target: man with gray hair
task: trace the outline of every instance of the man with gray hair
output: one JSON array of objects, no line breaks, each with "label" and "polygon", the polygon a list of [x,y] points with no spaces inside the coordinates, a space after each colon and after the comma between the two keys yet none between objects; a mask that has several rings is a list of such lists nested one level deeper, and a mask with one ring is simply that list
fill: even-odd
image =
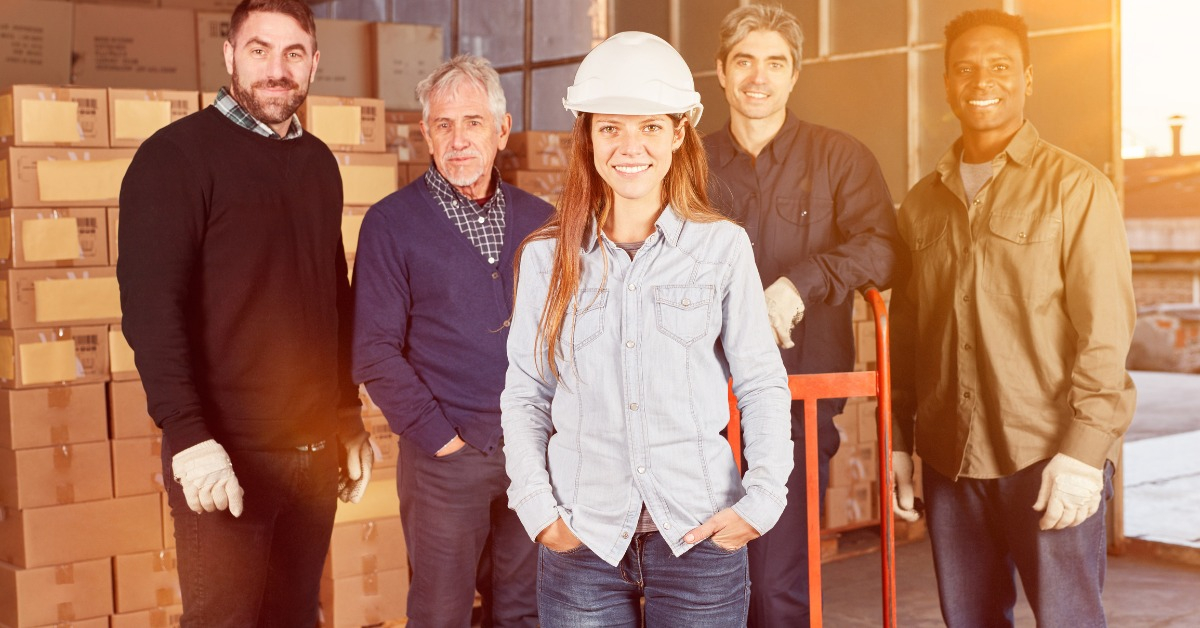
[{"label": "man with gray hair", "polygon": [[513,294],[513,256],[521,241],[553,213],[549,204],[502,181],[493,161],[509,139],[511,120],[497,73],[485,59],[462,54],[439,67],[416,88],[423,109],[422,132],[430,146],[434,162],[425,175],[375,204],[364,217],[356,256],[353,373],[385,415],[400,444],[397,488],[412,577],[407,606],[409,626],[469,627],[476,588],[483,597],[484,626],[536,626],[536,546],[528,539],[516,514],[508,509],[499,402],[507,366],[506,347]]},{"label": "man with gray hair", "polygon": [[[788,374],[852,371],[855,355],[852,313],[854,291],[869,283],[884,288],[891,280],[899,244],[892,200],[876,159],[862,143],[843,132],[802,121],[786,108],[800,71],[801,26],[794,15],[776,6],[753,4],[730,11],[721,24],[716,73],[730,107],[730,123],[705,138],[712,178],[712,202],[745,227],[751,239],[772,325]],[[750,627],[807,626],[809,622],[806,480],[803,402],[793,402],[792,421],[795,466],[788,481],[788,505],[773,530],[749,544],[751,594]],[[832,418],[843,410],[845,400],[826,399],[817,403],[817,465],[821,502],[828,482],[829,462],[840,443]]]}]

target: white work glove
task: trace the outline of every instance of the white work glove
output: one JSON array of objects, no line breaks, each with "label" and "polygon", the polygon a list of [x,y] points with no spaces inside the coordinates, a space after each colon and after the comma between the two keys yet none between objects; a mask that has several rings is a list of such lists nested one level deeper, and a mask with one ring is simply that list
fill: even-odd
[{"label": "white work glove", "polygon": [[770,323],[775,335],[777,345],[786,350],[795,346],[791,338],[792,329],[802,320],[805,308],[804,303],[798,291],[792,282],[785,277],[780,277],[764,290]]},{"label": "white work glove", "polygon": [[343,502],[352,503],[359,503],[369,483],[374,459],[374,444],[367,432],[363,432],[344,444],[346,451],[346,458],[344,467],[339,475],[338,496]]},{"label": "white work glove", "polygon": [[922,516],[915,506],[913,478],[914,472],[914,462],[911,454],[897,451],[892,451],[892,464],[895,487],[893,494],[893,513],[902,520],[909,522],[916,522]]},{"label": "white work glove", "polygon": [[1069,456],[1059,453],[1054,456],[1043,470],[1038,496],[1033,509],[1045,512],[1039,523],[1041,530],[1063,529],[1080,524],[1097,511],[1101,502],[1104,483],[1102,470]]},{"label": "white work glove", "polygon": [[243,491],[233,470],[231,460],[222,446],[213,439],[209,439],[175,454],[172,459],[172,471],[174,478],[181,486],[189,508],[197,513],[227,510],[236,518],[243,512]]}]

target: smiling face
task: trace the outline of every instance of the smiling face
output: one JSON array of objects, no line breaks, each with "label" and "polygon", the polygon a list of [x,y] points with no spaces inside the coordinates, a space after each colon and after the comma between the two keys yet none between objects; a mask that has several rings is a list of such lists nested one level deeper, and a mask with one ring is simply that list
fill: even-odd
[{"label": "smiling face", "polygon": [[619,208],[632,203],[644,204],[657,210],[660,206],[663,181],[671,166],[672,154],[683,142],[686,121],[675,122],[669,115],[626,115],[596,114],[592,117],[591,132],[594,166],[601,177],[613,191],[615,207]]},{"label": "smiling face", "polygon": [[788,99],[798,77],[798,72],[786,41],[777,31],[757,30],[752,32],[731,48],[726,58],[717,63],[717,75],[731,109],[731,117],[739,116],[751,119],[761,119],[784,116]]},{"label": "smiling face", "polygon": [[490,107],[486,92],[480,86],[463,82],[453,89],[434,93],[430,98],[427,119],[421,122],[422,132],[431,149],[436,166],[440,174],[468,198],[475,199],[483,198],[490,188],[492,169],[498,150],[506,145],[511,125],[511,118],[507,113],[498,124]]},{"label": "smiling face", "polygon": [[225,41],[224,54],[227,71],[232,75],[231,96],[256,119],[268,125],[281,135],[286,134],[292,116],[306,98],[310,84],[315,77],[320,54],[315,48],[314,38],[292,17],[277,12],[252,12],[239,29],[235,41]]},{"label": "smiling face", "polygon": [[944,79],[948,103],[961,124],[964,141],[968,143],[995,145],[1004,145],[1023,125],[1025,98],[1033,93],[1031,68],[1025,66],[1018,37],[1008,29],[987,25],[967,30],[952,43],[947,55],[947,67]]}]

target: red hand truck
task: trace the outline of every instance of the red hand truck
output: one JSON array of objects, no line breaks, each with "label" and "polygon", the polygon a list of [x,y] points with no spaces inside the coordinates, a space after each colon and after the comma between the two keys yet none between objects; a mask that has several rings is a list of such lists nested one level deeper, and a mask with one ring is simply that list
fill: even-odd
[{"label": "red hand truck", "polygon": [[[896,627],[895,585],[894,526],[891,510],[894,481],[891,460],[891,398],[889,332],[886,307],[878,288],[868,287],[863,289],[863,295],[873,312],[876,332],[876,371],[791,375],[788,382],[793,400],[805,400],[804,409],[806,483],[810,620],[813,627],[823,625],[821,587],[817,431],[817,399],[856,397],[877,397],[878,467],[880,471],[879,492],[883,627],[890,628]],[[741,445],[740,415],[731,387],[729,397],[731,416],[727,434],[740,469]]]}]

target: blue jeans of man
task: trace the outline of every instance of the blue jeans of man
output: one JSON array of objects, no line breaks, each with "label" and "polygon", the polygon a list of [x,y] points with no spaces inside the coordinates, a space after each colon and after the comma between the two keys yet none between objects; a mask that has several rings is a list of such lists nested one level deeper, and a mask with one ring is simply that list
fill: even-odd
[{"label": "blue jeans of man", "polygon": [[[803,401],[794,401],[792,408],[792,435],[795,465],[787,484],[787,504],[781,517],[772,530],[749,544],[750,577],[752,585],[749,624],[750,628],[803,628],[809,626],[808,555],[805,448]],[[829,479],[829,465],[840,444],[840,438],[833,422],[839,404],[831,399],[818,400],[818,457],[819,503],[822,510]]]},{"label": "blue jeans of man", "polygon": [[338,472],[335,443],[331,438],[321,450],[227,451],[244,494],[244,511],[237,519],[225,511],[196,513],[189,509],[179,483],[170,480],[172,451],[165,443],[162,449],[164,476],[174,527],[178,570],[183,604],[182,628],[314,626],[318,619],[320,579],[329,544],[336,509]]},{"label": "blue jeans of man", "polygon": [[645,628],[663,628],[681,626],[689,628],[725,628],[745,625],[750,587],[746,547],[730,552],[706,538],[679,557],[674,556],[669,546],[656,531],[636,534],[618,566],[609,565],[585,546],[559,553],[539,545],[537,598],[543,628],[637,628],[643,625],[641,602],[644,597]]},{"label": "blue jeans of man", "polygon": [[483,598],[482,626],[504,628],[517,626],[535,628],[538,624],[536,602],[537,546],[530,540],[516,514],[507,508],[508,479],[502,450],[488,455],[469,445],[441,459],[431,456],[402,436],[397,474],[401,516],[412,574],[407,603],[408,625],[414,628],[469,628],[476,589]]},{"label": "blue jeans of man", "polygon": [[1044,460],[1006,477],[994,479],[948,479],[927,466],[923,470],[923,486],[928,508],[928,523],[943,618],[949,628],[1013,627],[1013,610],[1016,600],[1014,570],[1018,574],[1039,626],[1101,627],[1107,625],[1101,599],[1106,567],[1105,500],[1112,496],[1112,465],[1106,465],[1104,498],[1098,511],[1078,526],[1059,530],[1040,530],[1038,523],[1043,514],[1033,509],[1040,488],[1041,474],[1049,460]]}]

